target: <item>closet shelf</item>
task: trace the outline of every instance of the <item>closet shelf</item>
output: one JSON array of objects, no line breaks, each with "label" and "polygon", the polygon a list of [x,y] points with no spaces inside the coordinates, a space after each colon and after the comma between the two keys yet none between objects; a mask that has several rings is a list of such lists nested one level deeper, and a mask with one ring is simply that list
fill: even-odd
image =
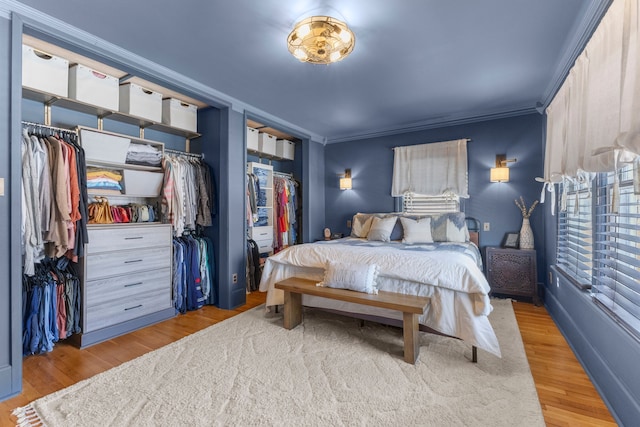
[{"label": "closet shelf", "polygon": [[263,158],[271,160],[284,161],[292,161],[294,160],[274,155],[266,154],[260,151],[249,149],[247,149],[247,152],[254,155],[260,157],[258,158]]},{"label": "closet shelf", "polygon": [[115,163],[107,162],[92,160],[87,160],[87,166],[93,166],[104,167],[112,169],[123,169],[144,171],[155,172],[162,172],[164,171],[162,167],[146,166],[133,164],[123,163]]},{"label": "closet shelf", "polygon": [[23,98],[35,101],[40,102],[46,105],[55,105],[67,109],[87,114],[93,115],[99,118],[106,118],[117,121],[134,125],[144,129],[153,129],[162,132],[184,137],[187,139],[194,139],[202,136],[199,133],[177,128],[158,122],[152,121],[117,111],[109,110],[69,98],[67,98],[45,92],[23,87]]}]

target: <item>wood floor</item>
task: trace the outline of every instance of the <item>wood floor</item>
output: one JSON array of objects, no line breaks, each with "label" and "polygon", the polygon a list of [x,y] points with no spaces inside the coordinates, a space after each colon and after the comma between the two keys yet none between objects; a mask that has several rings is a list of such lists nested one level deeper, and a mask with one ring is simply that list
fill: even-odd
[{"label": "wood floor", "polygon": [[[26,357],[23,363],[23,393],[0,404],[0,426],[15,426],[15,418],[10,414],[13,408],[23,406],[36,399],[137,357],[199,330],[240,313],[263,303],[267,294],[255,292],[247,296],[247,304],[235,310],[222,310],[209,306],[115,339],[81,350],[63,342],[58,343],[51,353]],[[616,426],[615,422],[569,347],[544,308],[521,302],[515,302],[514,308],[537,389],[547,426]]]}]

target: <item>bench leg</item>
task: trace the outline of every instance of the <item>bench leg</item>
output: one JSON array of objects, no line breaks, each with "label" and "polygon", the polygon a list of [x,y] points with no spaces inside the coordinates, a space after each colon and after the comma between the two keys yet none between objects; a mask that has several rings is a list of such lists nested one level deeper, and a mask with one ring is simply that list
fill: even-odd
[{"label": "bench leg", "polygon": [[477,348],[476,346],[472,346],[472,361],[473,363],[477,363],[478,359],[477,358]]},{"label": "bench leg", "polygon": [[404,360],[408,363],[415,364],[418,358],[420,348],[418,344],[419,338],[418,315],[416,314],[404,312],[403,315],[403,325],[404,347]]},{"label": "bench leg", "polygon": [[294,293],[286,291],[284,293],[284,307],[283,311],[284,319],[284,328],[289,330],[294,328],[302,322],[302,295],[298,293]]}]

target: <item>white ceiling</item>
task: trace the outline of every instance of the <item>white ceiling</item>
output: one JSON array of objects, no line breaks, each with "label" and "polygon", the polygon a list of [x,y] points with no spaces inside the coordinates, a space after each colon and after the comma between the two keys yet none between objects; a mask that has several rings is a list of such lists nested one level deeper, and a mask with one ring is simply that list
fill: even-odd
[{"label": "white ceiling", "polygon": [[[607,0],[304,0],[296,1],[274,0],[112,0],[99,2],[70,0],[22,0],[25,4],[213,88],[254,108],[256,113],[264,112],[334,142],[412,129],[539,110],[549,101]],[[345,20],[356,34],[356,47],[351,56],[338,63],[326,66],[300,63],[287,52],[286,38],[296,21],[312,14],[328,14]]]}]

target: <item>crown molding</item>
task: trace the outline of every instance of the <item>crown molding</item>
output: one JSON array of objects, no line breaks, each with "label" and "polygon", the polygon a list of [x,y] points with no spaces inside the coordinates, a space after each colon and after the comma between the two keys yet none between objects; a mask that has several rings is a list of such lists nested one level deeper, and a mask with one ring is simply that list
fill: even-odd
[{"label": "crown molding", "polygon": [[539,104],[541,109],[545,111],[569,73],[577,58],[584,49],[590,38],[613,1],[614,0],[591,0],[582,19],[574,28],[571,35],[565,45],[564,51],[554,74],[554,77],[547,87]]},{"label": "crown molding", "polygon": [[366,139],[389,136],[452,126],[456,126],[473,123],[488,121],[530,114],[539,114],[538,110],[533,106],[522,106],[519,107],[496,111],[478,115],[466,115],[461,114],[456,117],[451,117],[446,120],[429,120],[415,123],[401,127],[391,127],[370,132],[340,136],[328,139],[326,144],[331,144]]},{"label": "crown molding", "polygon": [[325,143],[326,138],[290,123],[284,120],[250,105],[208,86],[140,56],[67,23],[21,3],[15,0],[0,0],[0,16],[5,16],[10,19],[13,14],[17,15],[22,20],[24,28],[34,35],[43,37],[48,41],[62,43],[90,54],[98,59],[108,61],[124,71],[132,70],[138,76],[187,94],[217,108],[228,108],[242,114],[246,111],[268,118],[270,122],[292,129],[315,142]]}]

